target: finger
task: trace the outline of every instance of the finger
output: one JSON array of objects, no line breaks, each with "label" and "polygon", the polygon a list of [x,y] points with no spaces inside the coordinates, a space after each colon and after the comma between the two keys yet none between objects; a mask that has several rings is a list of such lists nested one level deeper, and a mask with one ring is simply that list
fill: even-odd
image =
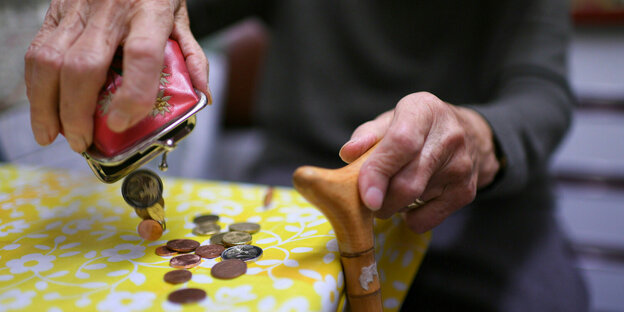
[{"label": "finger", "polygon": [[191,33],[186,8],[185,2],[183,2],[181,8],[178,9],[174,23],[173,31],[171,37],[178,42],[186,62],[187,67],[193,86],[200,91],[206,94],[208,103],[212,104],[212,97],[208,82],[209,80],[209,65],[202,48]]},{"label": "finger", "polygon": [[139,9],[131,22],[129,32],[123,47],[123,68],[124,76],[122,85],[116,94],[111,104],[111,111],[108,116],[107,123],[110,129],[117,132],[121,132],[134,125],[146,116],[151,110],[155,101],[158,90],[159,78],[163,63],[165,46],[172,29],[173,12],[169,5],[158,5]]},{"label": "finger", "polygon": [[432,118],[427,115],[425,111],[420,110],[417,105],[404,97],[398,104],[393,118],[386,134],[362,166],[358,180],[358,186],[363,202],[369,209],[376,211],[381,208],[390,178],[397,173],[400,169],[413,160],[421,149],[432,123]]},{"label": "finger", "polygon": [[387,218],[418,199],[429,201],[441,195],[442,191],[448,183],[454,182],[455,175],[448,174],[444,167],[452,156],[453,148],[446,148],[435,139],[435,135],[430,134],[422,149],[415,158],[392,177],[382,206],[374,215],[379,218]]},{"label": "finger", "polygon": [[455,211],[468,204],[474,199],[474,194],[467,193],[465,190],[465,186],[458,184],[448,186],[440,196],[428,202],[419,208],[408,211],[405,215],[406,223],[410,229],[417,233],[423,233],[432,229],[438,225]]},{"label": "finger", "polygon": [[375,119],[367,122],[359,126],[353,133],[350,140],[344,144],[339,153],[339,155],[344,162],[349,163],[355,160],[368,150],[383,137],[391,122],[392,121],[393,111],[388,111],[379,116]]},{"label": "finger", "polygon": [[66,54],[60,77],[60,117],[66,139],[73,150],[79,153],[83,152],[91,145],[93,133],[93,118],[99,92],[106,80],[106,74],[123,32],[123,11],[105,3],[95,7],[87,25],[83,32]]},{"label": "finger", "polygon": [[64,55],[82,31],[84,27],[82,12],[74,11],[67,14],[59,24],[45,39],[36,39],[39,46],[29,51],[26,57],[28,91],[30,103],[31,126],[37,142],[42,145],[46,145],[54,141],[60,130],[59,111],[59,80],[60,72],[64,62]]}]

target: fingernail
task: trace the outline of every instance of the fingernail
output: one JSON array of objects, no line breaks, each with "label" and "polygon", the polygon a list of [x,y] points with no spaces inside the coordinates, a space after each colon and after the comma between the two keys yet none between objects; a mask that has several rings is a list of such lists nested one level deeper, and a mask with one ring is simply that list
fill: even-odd
[{"label": "fingernail", "polygon": [[370,209],[374,211],[376,211],[380,209],[383,201],[383,197],[384,197],[383,193],[379,188],[375,187],[369,187],[364,196],[363,200],[365,205]]},{"label": "fingernail", "polygon": [[47,145],[51,142],[50,137],[46,130],[42,127],[38,126],[33,126],[33,132],[35,139],[39,145]]},{"label": "fingernail", "polygon": [[207,85],[207,92],[206,97],[207,95],[207,101],[208,105],[211,105],[213,102],[212,93],[210,88],[208,84]]},{"label": "fingernail", "polygon": [[341,148],[340,152],[342,152],[343,149],[349,145],[352,144],[356,143],[359,140],[357,139],[351,139],[345,143]]},{"label": "fingernail", "polygon": [[108,126],[112,131],[117,132],[121,132],[127,129],[130,123],[130,116],[129,116],[123,112],[118,110],[114,110],[109,114],[107,122]]},{"label": "fingernail", "polygon": [[65,136],[71,148],[76,152],[80,153],[86,150],[86,145],[83,139],[78,136],[70,134]]}]

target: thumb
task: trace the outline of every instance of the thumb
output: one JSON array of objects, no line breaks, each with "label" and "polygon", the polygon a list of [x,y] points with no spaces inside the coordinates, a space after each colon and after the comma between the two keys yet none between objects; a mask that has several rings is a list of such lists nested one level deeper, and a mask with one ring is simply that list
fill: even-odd
[{"label": "thumb", "polygon": [[375,119],[367,122],[359,126],[353,133],[350,140],[343,145],[339,153],[339,155],[344,162],[351,163],[367,151],[383,137],[387,130],[391,122],[393,115],[393,111],[389,111],[380,115]]},{"label": "thumb", "polygon": [[391,137],[387,136],[381,140],[376,149],[372,151],[361,167],[358,179],[358,187],[361,198],[365,206],[374,211],[379,210],[382,206],[389,183],[390,179],[408,163],[413,159],[414,155],[409,149],[405,151],[405,147],[399,144],[395,144]]}]

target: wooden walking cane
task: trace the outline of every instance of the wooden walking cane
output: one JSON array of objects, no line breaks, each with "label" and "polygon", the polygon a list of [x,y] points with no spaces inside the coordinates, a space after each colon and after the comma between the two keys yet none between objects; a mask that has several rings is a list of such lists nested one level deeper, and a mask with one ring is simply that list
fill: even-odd
[{"label": "wooden walking cane", "polygon": [[382,311],[382,303],[379,278],[376,267],[374,248],[373,214],[361,201],[358,189],[358,176],[362,164],[374,148],[373,147],[358,159],[345,167],[333,170],[308,166],[298,168],[293,175],[293,182],[295,187],[306,199],[317,207],[327,218],[335,231],[345,275],[347,297],[351,311]]}]

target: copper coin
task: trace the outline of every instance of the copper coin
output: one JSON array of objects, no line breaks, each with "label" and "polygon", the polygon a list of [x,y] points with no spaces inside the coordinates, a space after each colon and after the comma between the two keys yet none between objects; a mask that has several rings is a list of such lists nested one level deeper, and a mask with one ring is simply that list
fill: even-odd
[{"label": "copper coin", "polygon": [[162,181],[157,174],[149,170],[141,169],[142,170],[137,170],[129,174],[124,180],[122,186],[122,195],[125,201],[131,206],[137,208],[146,208],[152,206],[158,202],[162,196],[163,189],[163,185]]},{"label": "copper coin", "polygon": [[224,245],[222,239],[225,234],[227,234],[227,232],[222,232],[224,233],[218,233],[211,236],[210,240],[210,244]]},{"label": "copper coin", "polygon": [[195,250],[195,254],[196,254],[204,258],[211,259],[215,258],[220,256],[221,254],[225,249],[225,247],[221,245],[214,245],[210,244],[212,245],[204,245],[199,247]]},{"label": "copper coin", "polygon": [[171,302],[181,304],[192,303],[200,301],[204,299],[207,295],[205,291],[200,289],[194,288],[186,288],[184,289],[180,289],[169,294],[168,299]]},{"label": "copper coin", "polygon": [[165,245],[157,247],[155,251],[156,255],[164,257],[167,256],[173,256],[178,254],[178,252],[171,250]]},{"label": "copper coin", "polygon": [[162,226],[158,221],[147,219],[140,222],[137,228],[137,233],[138,231],[139,236],[146,240],[152,241],[156,240],[162,236],[163,230]]},{"label": "copper coin", "polygon": [[192,278],[192,274],[190,271],[186,270],[174,270],[166,273],[163,278],[165,282],[172,284],[179,284],[184,283],[188,281]]},{"label": "copper coin", "polygon": [[210,223],[215,223],[219,220],[219,216],[215,215],[202,215],[195,217],[193,220],[193,222],[197,224]]},{"label": "copper coin", "polygon": [[230,279],[235,278],[246,273],[247,265],[244,261],[236,259],[230,260],[225,260],[218,263],[214,265],[211,269],[211,275],[216,278],[223,279]]},{"label": "copper coin", "polygon": [[194,240],[188,239],[175,239],[167,242],[167,247],[172,250],[180,252],[189,252],[193,251],[198,247],[200,246],[200,243]]},{"label": "copper coin", "polygon": [[199,255],[193,254],[185,254],[183,255],[179,255],[174,257],[170,259],[170,266],[174,268],[186,269],[194,267],[200,264],[201,262],[201,258]]}]

